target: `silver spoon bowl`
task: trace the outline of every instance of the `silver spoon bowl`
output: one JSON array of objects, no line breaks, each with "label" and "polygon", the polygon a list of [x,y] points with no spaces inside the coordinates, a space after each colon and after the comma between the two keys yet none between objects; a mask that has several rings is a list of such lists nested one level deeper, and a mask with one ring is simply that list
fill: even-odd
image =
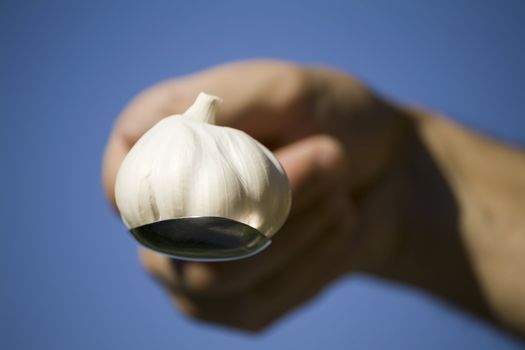
[{"label": "silver spoon bowl", "polygon": [[153,250],[179,260],[196,261],[228,261],[242,259],[259,253],[271,244],[271,240],[254,228],[243,223],[220,217],[185,217],[160,221],[130,229],[131,234],[143,245]]}]

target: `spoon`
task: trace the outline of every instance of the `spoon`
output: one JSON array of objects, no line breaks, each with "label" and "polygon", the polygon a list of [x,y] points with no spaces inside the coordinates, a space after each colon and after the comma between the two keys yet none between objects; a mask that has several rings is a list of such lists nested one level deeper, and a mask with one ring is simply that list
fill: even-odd
[{"label": "spoon", "polygon": [[153,250],[179,260],[215,262],[237,260],[257,254],[270,245],[271,240],[254,228],[241,222],[221,217],[204,217],[184,217],[160,221],[130,229],[131,234],[143,245]]}]

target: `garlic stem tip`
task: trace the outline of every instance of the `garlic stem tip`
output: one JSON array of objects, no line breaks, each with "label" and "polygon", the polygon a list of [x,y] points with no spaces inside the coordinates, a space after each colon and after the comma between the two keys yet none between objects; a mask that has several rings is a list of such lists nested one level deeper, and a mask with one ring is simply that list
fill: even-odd
[{"label": "garlic stem tip", "polygon": [[222,99],[216,96],[201,92],[197,97],[195,101],[186,111],[183,115],[192,119],[211,124],[215,124],[215,118],[218,106],[222,101]]}]

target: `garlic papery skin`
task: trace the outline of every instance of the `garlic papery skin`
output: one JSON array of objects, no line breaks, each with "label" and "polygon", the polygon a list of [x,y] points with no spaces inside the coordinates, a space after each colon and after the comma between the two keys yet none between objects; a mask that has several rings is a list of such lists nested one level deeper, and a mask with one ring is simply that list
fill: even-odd
[{"label": "garlic papery skin", "polygon": [[116,203],[125,224],[130,229],[160,221],[183,217],[206,216],[223,217],[247,224],[268,237],[276,233],[285,222],[291,206],[291,193],[286,173],[273,154],[264,146],[247,134],[236,129],[214,125],[216,109],[221,100],[217,97],[201,93],[191,107],[183,114],[166,117],[157,123],[139,139],[126,156],[118,171],[115,187]]}]

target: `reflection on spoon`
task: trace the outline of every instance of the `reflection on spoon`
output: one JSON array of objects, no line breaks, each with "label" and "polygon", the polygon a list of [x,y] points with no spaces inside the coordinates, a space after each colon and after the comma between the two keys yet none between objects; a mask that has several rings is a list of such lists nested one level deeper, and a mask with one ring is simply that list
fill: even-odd
[{"label": "reflection on spoon", "polygon": [[148,248],[176,259],[194,261],[225,261],[242,259],[257,254],[270,245],[271,240],[254,228],[241,222],[221,217],[183,217],[174,219],[160,221],[130,229],[135,239]]}]

